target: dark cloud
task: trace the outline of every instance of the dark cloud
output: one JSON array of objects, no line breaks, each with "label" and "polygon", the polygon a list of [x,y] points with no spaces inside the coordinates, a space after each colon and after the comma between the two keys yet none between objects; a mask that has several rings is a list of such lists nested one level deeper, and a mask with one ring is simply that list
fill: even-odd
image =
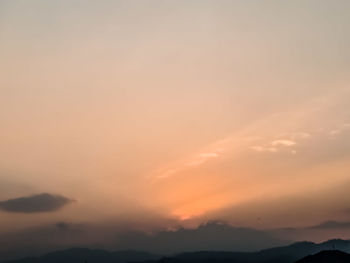
[{"label": "dark cloud", "polygon": [[72,200],[60,195],[54,195],[46,193],[41,194],[33,195],[32,196],[22,197],[6,200],[4,201],[0,201],[0,209],[7,212],[22,213],[29,213],[48,212],[52,212],[57,210],[61,208],[69,203],[73,201]]},{"label": "dark cloud", "polygon": [[317,229],[321,229],[338,228],[350,228],[350,222],[344,222],[332,221],[329,221],[322,223],[318,225],[310,227],[310,228]]},{"label": "dark cloud", "polygon": [[64,222],[58,222],[57,224],[56,222],[56,227],[59,229],[64,230],[69,229],[70,225],[68,223]]}]

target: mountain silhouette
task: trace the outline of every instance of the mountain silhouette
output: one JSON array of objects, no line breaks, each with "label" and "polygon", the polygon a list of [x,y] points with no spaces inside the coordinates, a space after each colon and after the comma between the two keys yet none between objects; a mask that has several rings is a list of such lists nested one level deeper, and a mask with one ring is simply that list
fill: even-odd
[{"label": "mountain silhouette", "polygon": [[126,250],[147,251],[154,254],[171,255],[184,252],[197,251],[237,251],[250,252],[273,247],[291,244],[293,241],[283,239],[274,237],[274,235],[263,230],[258,230],[251,228],[236,227],[217,221],[211,221],[196,228],[191,229],[179,228],[175,230],[164,230],[150,234],[142,231],[133,231],[129,229],[121,230],[112,225],[107,227],[103,225],[100,226],[72,224],[63,222],[6,234],[0,235],[0,261],[11,260],[25,257],[42,255],[52,251],[62,250],[74,247],[81,247],[96,248],[95,244],[99,244],[98,248],[105,247],[115,250]]},{"label": "mountain silhouette", "polygon": [[150,235],[140,232],[128,232],[120,236],[121,241],[117,248],[126,249],[131,249],[147,251],[158,254],[173,254],[190,251],[240,251],[249,252],[292,243],[292,241],[279,239],[264,231],[249,228],[239,227],[234,227],[224,223],[216,221],[211,221],[202,225],[195,229],[188,229],[180,228],[175,231],[160,231],[154,235]]},{"label": "mountain silhouette", "polygon": [[231,263],[292,263],[309,255],[312,255],[324,250],[328,250],[335,247],[345,252],[350,252],[350,241],[335,239],[336,240],[331,240],[318,244],[310,242],[298,242],[288,246],[271,248],[255,252],[234,252],[206,251],[186,253],[182,253],[172,257],[168,257],[154,261],[150,261],[147,263],[162,263],[166,262],[181,263],[210,263],[208,262]]},{"label": "mountain silhouette", "polygon": [[341,251],[335,250],[328,250],[326,251],[322,251],[314,255],[309,255],[302,259],[297,261],[296,263],[350,263],[350,254]]},{"label": "mountain silhouette", "polygon": [[65,250],[53,252],[40,257],[35,257],[25,258],[17,260],[11,261],[7,261],[7,263],[80,263],[116,263],[135,262],[142,261],[159,259],[160,256],[152,254],[146,252],[136,251],[118,251],[112,252],[105,250],[94,249],[80,248],[74,248]]},{"label": "mountain silhouette", "polygon": [[[322,262],[324,261],[299,261],[297,260],[308,260],[310,254],[315,256],[322,251],[329,251],[330,249],[337,248],[339,253],[344,252],[350,252],[350,241],[336,239],[317,244],[310,242],[300,242],[292,244],[288,246],[278,247],[263,250],[256,252],[238,252],[210,251],[188,252],[161,258],[157,255],[144,252],[134,251],[120,251],[112,252],[104,250],[95,250],[83,248],[74,248],[50,253],[40,257],[35,257],[5,262],[8,263],[77,263],[81,262],[94,263],[118,263],[133,262],[156,263],[208,263],[212,262],[225,263],[267,263]],[[333,256],[321,253],[326,258]],[[339,257],[334,253],[335,260]],[[325,261],[326,262],[339,262],[337,261]],[[350,261],[338,261],[341,262],[350,262]],[[330,251],[328,254],[332,254]]]},{"label": "mountain silhouette", "polygon": [[[270,229],[266,230],[260,230],[244,227],[236,227],[217,221],[211,221],[192,229],[179,228],[175,230],[165,230],[156,232],[151,234],[140,231],[135,231],[128,229],[121,230],[117,226],[111,225],[107,227],[104,225],[72,224],[65,222],[60,222],[53,224],[32,228],[22,230],[17,232],[0,234],[0,261],[13,260],[25,257],[31,257],[43,255],[52,251],[62,250],[74,247],[97,248],[106,247],[113,250],[127,250],[146,251],[154,254],[167,255],[174,255],[179,253],[197,251],[205,251],[252,252],[273,247],[287,246],[298,240],[307,239],[308,229],[299,229],[300,232],[306,231],[302,238],[293,238],[289,239],[278,230],[274,231]],[[330,244],[324,243],[324,250],[339,249],[347,245],[347,241],[333,241],[335,248]]]}]

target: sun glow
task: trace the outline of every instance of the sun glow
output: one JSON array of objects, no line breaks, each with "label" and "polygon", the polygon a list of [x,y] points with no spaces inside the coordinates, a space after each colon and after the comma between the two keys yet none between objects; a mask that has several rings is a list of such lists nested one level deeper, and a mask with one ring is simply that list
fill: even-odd
[{"label": "sun glow", "polygon": [[211,212],[224,207],[233,202],[232,198],[225,194],[218,194],[204,197],[196,200],[189,200],[189,202],[173,210],[171,214],[181,220],[186,220],[205,215],[206,213]]}]

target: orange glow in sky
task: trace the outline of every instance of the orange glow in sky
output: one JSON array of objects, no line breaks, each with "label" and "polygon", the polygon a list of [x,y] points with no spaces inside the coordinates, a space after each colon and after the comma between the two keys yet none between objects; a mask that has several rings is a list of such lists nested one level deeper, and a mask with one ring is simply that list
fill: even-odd
[{"label": "orange glow in sky", "polygon": [[[349,203],[337,195],[349,193],[342,188],[350,183],[350,127],[349,84],[350,30],[349,1],[271,1],[88,1],[0,1],[1,19],[0,23],[1,47],[0,74],[0,201],[40,193],[60,194],[76,201],[54,212],[21,215],[0,210],[0,232],[63,221],[78,223],[86,221],[105,222],[143,221],[156,222],[160,227],[168,221],[222,219],[236,224],[262,227],[304,225],[330,219],[350,220]],[[304,213],[312,206],[314,213]],[[294,219],[293,214],[302,214]]]}]

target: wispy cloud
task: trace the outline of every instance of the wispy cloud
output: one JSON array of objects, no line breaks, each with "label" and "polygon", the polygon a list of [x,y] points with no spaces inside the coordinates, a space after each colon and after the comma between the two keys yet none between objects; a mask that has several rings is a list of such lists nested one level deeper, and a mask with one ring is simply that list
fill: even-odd
[{"label": "wispy cloud", "polygon": [[279,140],[275,140],[271,142],[271,145],[276,146],[287,146],[287,147],[291,146],[296,145],[296,142],[291,140],[281,139]]},{"label": "wispy cloud", "polygon": [[[280,139],[276,140],[273,140],[273,141],[263,145],[256,145],[249,147],[252,150],[258,152],[266,152],[275,153],[280,151],[281,149],[281,147],[292,147],[296,145],[297,143],[294,141],[286,139]],[[291,150],[292,155],[293,154],[297,154],[295,150]]]},{"label": "wispy cloud", "polygon": [[277,152],[277,148],[273,147],[269,147],[257,146],[253,146],[249,148],[257,152],[273,152],[271,153]]},{"label": "wispy cloud", "polygon": [[344,132],[350,130],[350,123],[345,123],[343,124],[338,127],[334,129],[329,132],[330,135],[335,136]]},{"label": "wispy cloud", "polygon": [[181,160],[176,164],[173,165],[173,168],[169,168],[161,169],[160,171],[152,172],[157,175],[155,177],[159,179],[163,179],[171,177],[184,170],[193,167],[199,166],[203,164],[212,159],[216,159],[219,158],[224,149],[220,148],[216,148],[215,151],[205,151],[198,153],[194,154],[183,160]]},{"label": "wispy cloud", "polygon": [[218,158],[219,156],[219,154],[215,152],[203,152],[205,153],[201,153],[194,157],[193,159],[186,163],[186,166],[196,166],[200,165],[204,163],[210,159]]}]

